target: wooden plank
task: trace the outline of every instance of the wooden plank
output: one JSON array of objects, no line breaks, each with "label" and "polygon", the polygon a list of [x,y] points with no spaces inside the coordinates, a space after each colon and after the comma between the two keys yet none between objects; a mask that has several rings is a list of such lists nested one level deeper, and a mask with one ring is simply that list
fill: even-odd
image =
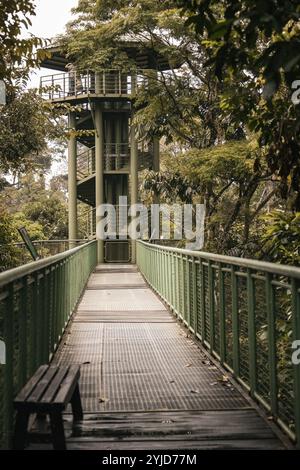
[{"label": "wooden plank", "polygon": [[56,366],[50,366],[47,371],[45,375],[40,379],[36,387],[28,397],[27,399],[27,403],[30,404],[34,404],[38,402],[41,398],[46,390],[49,386],[52,380],[57,373],[58,371],[58,367]]},{"label": "wooden plank", "polygon": [[63,382],[64,379],[68,372],[69,368],[70,367],[64,367],[60,366],[58,371],[54,378],[47,389],[46,390],[43,396],[40,401],[42,402],[40,403],[51,403],[54,399]]},{"label": "wooden plank", "polygon": [[70,401],[80,376],[80,367],[77,365],[72,365],[74,366],[70,366],[68,373],[61,385],[60,389],[55,398],[52,402],[57,405],[63,404],[64,405],[68,403]]},{"label": "wooden plank", "polygon": [[[246,440],[224,441],[220,440],[216,441],[176,441],[167,441],[167,449],[176,451],[181,450],[284,450],[284,448],[280,445],[276,439],[261,440],[257,440]],[[131,451],[146,450],[166,450],[166,444],[163,440],[155,441],[135,441],[129,442],[125,441],[115,442],[100,440],[83,441],[78,439],[67,440],[67,446],[68,450],[78,450],[87,451],[85,450],[98,451],[104,450],[119,451],[126,450]],[[32,444],[29,448],[29,450],[52,450],[52,445],[44,443]]]},{"label": "wooden plank", "polygon": [[224,441],[220,440],[216,441],[188,441],[184,440],[180,441],[168,441],[167,443],[163,441],[139,441],[127,442],[121,441],[112,443],[101,440],[99,441],[94,440],[89,442],[84,442],[79,439],[77,440],[67,440],[67,444],[68,450],[146,450],[144,449],[159,450],[174,449],[175,451],[188,449],[209,450],[284,450],[284,448],[277,439],[265,440],[259,440],[255,439],[249,440],[232,440]]},{"label": "wooden plank", "polygon": [[161,438],[165,440],[173,439],[186,440],[220,439],[224,440],[229,439],[239,440],[244,439],[274,439],[275,435],[269,426],[260,417],[255,410],[236,410],[232,411],[199,411],[193,413],[183,412],[132,413],[117,415],[111,415],[99,416],[95,419],[85,419],[79,424],[75,426],[76,434],[81,435],[86,439],[91,438],[101,438],[113,440],[122,440],[124,439],[133,440],[137,439],[142,440],[157,439]]},{"label": "wooden plank", "polygon": [[15,406],[18,407],[19,404],[22,403],[27,400],[28,397],[33,391],[40,379],[44,376],[47,371],[49,367],[48,365],[41,365],[32,377],[23,388],[17,396],[14,401]]}]

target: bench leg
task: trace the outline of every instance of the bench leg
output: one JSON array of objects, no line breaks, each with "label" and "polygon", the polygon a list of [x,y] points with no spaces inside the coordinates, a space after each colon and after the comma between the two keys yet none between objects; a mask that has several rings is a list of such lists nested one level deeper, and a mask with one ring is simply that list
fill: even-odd
[{"label": "bench leg", "polygon": [[51,412],[50,415],[50,420],[52,436],[53,446],[55,450],[66,450],[66,446],[64,428],[62,416],[62,412]]},{"label": "bench leg", "polygon": [[25,411],[19,411],[17,413],[15,426],[15,430],[13,440],[13,449],[16,450],[24,450],[27,436],[29,413]]},{"label": "bench leg", "polygon": [[74,419],[75,421],[79,421],[83,419],[83,413],[81,400],[79,388],[78,384],[77,384],[74,391],[71,401],[72,410]]}]

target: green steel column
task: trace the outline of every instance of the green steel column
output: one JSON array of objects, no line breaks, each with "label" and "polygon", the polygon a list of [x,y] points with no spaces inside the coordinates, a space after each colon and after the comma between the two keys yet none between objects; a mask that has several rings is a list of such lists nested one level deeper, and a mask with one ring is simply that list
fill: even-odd
[{"label": "green steel column", "polygon": [[[133,119],[133,113],[132,111],[130,136],[131,144],[130,166],[131,186],[131,205],[137,204],[138,200],[138,147],[136,137],[136,128],[132,121]],[[136,241],[132,239],[132,263],[135,264],[136,262]],[[135,88],[136,79],[135,75],[132,78],[133,85]]]},{"label": "green steel column", "polygon": [[122,118],[121,116],[117,116],[115,121],[116,129],[116,169],[119,170],[121,169],[122,165],[120,154],[121,154],[122,148],[121,150],[122,144]]},{"label": "green steel column", "polygon": [[158,137],[154,137],[153,140],[153,169],[155,172],[159,172],[160,170],[160,140]]},{"label": "green steel column", "polygon": [[[104,143],[103,120],[103,115],[100,103],[96,103],[95,110],[95,124],[96,128],[95,145],[95,155],[96,177],[95,189],[96,209],[96,227],[97,229],[97,224],[101,221],[101,217],[97,213],[98,208],[104,203]],[[104,263],[104,240],[98,240],[98,263]]]},{"label": "green steel column", "polygon": [[106,159],[105,166],[105,170],[109,171],[115,169],[114,167],[115,163],[112,158],[112,155],[115,151],[112,144],[113,142],[113,138],[112,125],[113,123],[111,118],[107,118],[106,121],[106,156],[105,161]]},{"label": "green steel column", "polygon": [[[68,149],[68,187],[69,221],[69,240],[76,240],[78,237],[77,205],[77,140],[75,135],[71,133],[69,138]],[[73,111],[69,115],[69,128],[71,131],[76,129],[76,115]],[[73,244],[69,247],[72,248]]]},{"label": "green steel column", "polygon": [[[158,137],[154,137],[153,140],[153,171],[158,172],[160,171],[160,140]],[[152,70],[150,76],[150,86],[156,86],[156,84],[158,77],[158,73],[156,70]],[[154,204],[158,204],[159,202],[159,197],[155,195],[154,200],[153,199]]]}]

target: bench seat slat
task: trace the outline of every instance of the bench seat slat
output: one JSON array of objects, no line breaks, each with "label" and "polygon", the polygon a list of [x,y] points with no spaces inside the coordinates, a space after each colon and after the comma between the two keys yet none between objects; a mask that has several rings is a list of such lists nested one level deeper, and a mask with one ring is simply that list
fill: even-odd
[{"label": "bench seat slat", "polygon": [[43,395],[40,400],[41,403],[50,403],[53,401],[63,382],[68,373],[68,367],[60,367],[57,373]]},{"label": "bench seat slat", "polygon": [[32,377],[22,389],[17,396],[14,401],[17,405],[17,403],[22,403],[27,400],[28,397],[33,391],[37,385],[39,381],[46,373],[49,367],[48,365],[41,365]]},{"label": "bench seat slat", "polygon": [[70,400],[73,394],[75,388],[78,382],[80,375],[80,366],[76,365],[72,365],[74,366],[70,366],[68,373],[63,382],[61,385],[61,387],[52,403],[58,405],[68,403]]},{"label": "bench seat slat", "polygon": [[38,403],[41,399],[44,393],[49,386],[58,371],[58,367],[56,366],[50,366],[47,372],[46,373],[41,379],[36,387],[27,399],[27,403]]}]

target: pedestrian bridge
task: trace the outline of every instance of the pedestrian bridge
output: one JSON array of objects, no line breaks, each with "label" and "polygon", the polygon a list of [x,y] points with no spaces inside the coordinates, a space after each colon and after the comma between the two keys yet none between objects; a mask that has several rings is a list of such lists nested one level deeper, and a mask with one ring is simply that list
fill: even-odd
[{"label": "pedestrian bridge", "polygon": [[[273,264],[164,247],[143,242],[137,243],[137,265],[105,264],[97,265],[97,247],[94,241],[68,251],[7,272],[0,275],[0,336],[6,348],[6,363],[0,366],[0,425],[2,448],[10,445],[14,419],[13,398],[41,363],[81,364],[80,388],[85,418],[73,426],[71,413],[64,414],[68,449],[286,449],[300,440],[300,367],[292,363],[293,340],[300,339],[299,289],[300,269]],[[34,449],[52,448],[44,432],[33,423],[36,438],[29,448]]]}]

